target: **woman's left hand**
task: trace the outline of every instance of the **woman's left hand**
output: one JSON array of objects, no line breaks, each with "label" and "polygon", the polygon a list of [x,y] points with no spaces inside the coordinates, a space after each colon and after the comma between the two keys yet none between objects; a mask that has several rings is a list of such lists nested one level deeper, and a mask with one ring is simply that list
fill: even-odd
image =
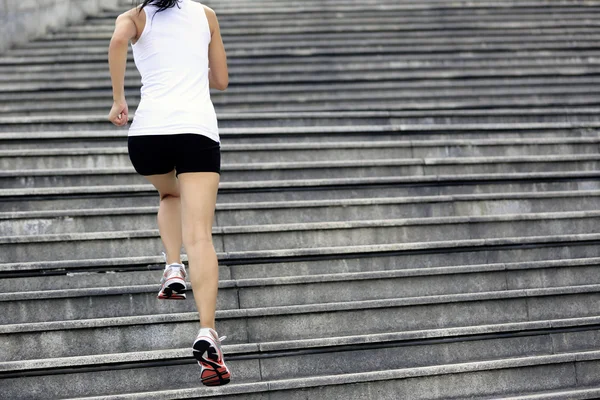
[{"label": "woman's left hand", "polygon": [[122,100],[123,101],[115,101],[110,112],[108,116],[109,121],[113,123],[114,125],[119,126],[125,126],[128,122],[128,107],[126,101]]}]

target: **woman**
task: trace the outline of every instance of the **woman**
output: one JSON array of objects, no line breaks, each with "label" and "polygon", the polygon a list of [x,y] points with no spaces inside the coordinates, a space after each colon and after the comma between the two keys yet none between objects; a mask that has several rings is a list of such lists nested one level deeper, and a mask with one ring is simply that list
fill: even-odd
[{"label": "woman", "polygon": [[220,174],[220,141],[216,116],[208,87],[225,90],[228,85],[228,73],[226,56],[216,15],[213,10],[192,0],[145,0],[141,5],[118,16],[109,48],[109,65],[112,82],[114,103],[108,117],[113,124],[124,127],[128,121],[128,109],[124,92],[124,80],[129,40],[132,44],[134,60],[142,78],[141,99],[129,131],[128,144],[129,156],[136,171],[154,185],[160,196],[158,223],[161,238],[166,251],[165,258],[166,264],[158,297],[162,299],[185,299],[185,285],[186,271],[180,257],[182,242],[187,253],[190,278],[200,318],[200,329],[193,346],[193,354],[200,364],[202,382],[210,387],[229,383],[230,373],[224,362],[219,338],[215,330],[215,314],[218,284],[218,262],[212,239],[212,228]]}]

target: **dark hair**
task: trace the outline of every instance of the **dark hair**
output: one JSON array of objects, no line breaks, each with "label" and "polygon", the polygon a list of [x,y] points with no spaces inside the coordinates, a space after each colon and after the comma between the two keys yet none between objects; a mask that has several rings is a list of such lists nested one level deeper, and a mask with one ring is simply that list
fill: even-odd
[{"label": "dark hair", "polygon": [[153,14],[151,24],[156,14],[169,8],[173,8],[176,4],[179,8],[179,4],[178,4],[180,0],[143,0],[143,1],[140,8],[139,7],[138,13],[141,13],[142,9],[148,5],[153,5],[158,7],[158,8],[157,12]]},{"label": "dark hair", "polygon": [[139,12],[145,7],[150,4],[151,4],[158,7],[157,13],[173,7],[177,4],[178,6],[179,0],[144,0],[141,5]]}]

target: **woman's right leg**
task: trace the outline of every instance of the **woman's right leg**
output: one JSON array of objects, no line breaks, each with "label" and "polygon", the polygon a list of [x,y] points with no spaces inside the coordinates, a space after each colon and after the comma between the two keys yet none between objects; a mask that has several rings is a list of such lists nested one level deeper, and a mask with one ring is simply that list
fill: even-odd
[{"label": "woman's right leg", "polygon": [[218,287],[218,261],[212,238],[212,230],[220,175],[215,172],[190,172],[178,174],[180,194],[183,242],[188,258],[188,267],[195,300],[200,316],[200,327],[205,328],[215,329],[215,316]]}]

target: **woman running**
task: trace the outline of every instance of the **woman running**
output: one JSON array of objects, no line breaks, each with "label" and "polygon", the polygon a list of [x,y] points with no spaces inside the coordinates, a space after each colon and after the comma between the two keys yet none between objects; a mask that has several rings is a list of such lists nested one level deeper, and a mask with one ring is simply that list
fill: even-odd
[{"label": "woman running", "polygon": [[220,341],[215,328],[215,314],[218,284],[218,262],[212,239],[212,228],[220,175],[220,141],[216,115],[210,96],[209,87],[225,90],[228,85],[228,73],[226,56],[216,15],[213,10],[192,0],[145,0],[141,5],[118,16],[109,48],[109,65],[112,82],[114,103],[108,117],[115,126],[125,126],[128,122],[128,110],[124,90],[124,82],[129,40],[132,44],[134,62],[142,77],[141,99],[128,133],[128,149],[130,159],[136,171],[147,179],[159,191],[160,201],[158,216],[159,233],[166,251],[165,258],[166,265],[161,282],[158,299],[185,300],[186,270],[180,258],[181,245],[185,247],[194,297],[200,316],[200,329],[193,345],[193,353],[201,368],[201,379],[204,385],[215,386],[229,383],[230,373],[224,362]]}]

